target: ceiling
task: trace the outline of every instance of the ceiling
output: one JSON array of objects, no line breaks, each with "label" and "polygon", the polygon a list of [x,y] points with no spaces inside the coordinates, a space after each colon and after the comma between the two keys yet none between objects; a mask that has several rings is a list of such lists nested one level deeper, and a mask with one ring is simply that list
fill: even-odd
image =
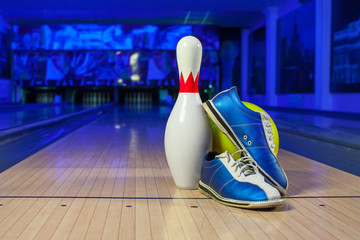
[{"label": "ceiling", "polygon": [[263,17],[263,13],[264,9],[270,6],[279,6],[288,0],[199,0],[116,0],[28,0],[0,0],[0,14],[7,22],[15,24],[24,23],[34,24],[55,23],[118,23],[141,24],[213,24],[225,27],[245,27],[250,26]]}]

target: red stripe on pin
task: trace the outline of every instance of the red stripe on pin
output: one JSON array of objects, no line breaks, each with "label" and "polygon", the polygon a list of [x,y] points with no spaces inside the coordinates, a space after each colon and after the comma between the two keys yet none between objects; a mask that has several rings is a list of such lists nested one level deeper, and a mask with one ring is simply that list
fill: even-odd
[{"label": "red stripe on pin", "polygon": [[197,74],[195,81],[194,80],[192,72],[191,71],[188,77],[186,82],[185,83],[184,78],[182,73],[181,71],[180,78],[180,88],[179,92],[186,93],[198,93],[198,87],[199,71]]}]

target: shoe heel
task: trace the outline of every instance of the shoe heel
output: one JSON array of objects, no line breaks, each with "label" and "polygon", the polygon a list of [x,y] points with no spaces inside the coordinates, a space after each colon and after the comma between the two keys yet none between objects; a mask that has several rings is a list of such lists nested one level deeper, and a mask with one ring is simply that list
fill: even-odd
[{"label": "shoe heel", "polygon": [[199,186],[198,188],[199,192],[205,196],[211,198],[213,197],[209,195],[211,194],[209,194],[201,188]]},{"label": "shoe heel", "polygon": [[205,196],[210,198],[214,198],[213,197],[211,194],[204,190],[204,186],[203,188],[202,183],[200,180],[198,187],[199,192]]},{"label": "shoe heel", "polygon": [[227,135],[227,134],[226,130],[218,120],[216,115],[219,115],[213,112],[215,112],[216,111],[212,105],[213,104],[209,101],[207,101],[203,103],[203,107],[208,115],[215,124],[220,130],[222,132]]}]

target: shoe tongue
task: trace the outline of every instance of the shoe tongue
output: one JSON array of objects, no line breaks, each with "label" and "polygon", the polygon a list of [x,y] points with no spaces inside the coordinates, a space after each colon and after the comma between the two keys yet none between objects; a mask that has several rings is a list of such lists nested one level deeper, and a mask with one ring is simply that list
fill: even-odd
[{"label": "shoe tongue", "polygon": [[247,176],[253,175],[257,173],[252,169],[249,167],[243,171],[244,175]]},{"label": "shoe tongue", "polygon": [[235,160],[234,159],[227,151],[224,152],[218,155],[216,155],[216,158],[226,158],[232,161],[233,163],[234,161],[240,164],[236,167],[240,169],[241,167],[245,165],[247,166],[246,168],[242,170],[243,173],[246,177],[252,175],[256,174],[256,173],[252,168],[252,166],[244,163],[245,162],[240,162],[240,160],[239,159]]},{"label": "shoe tongue", "polygon": [[230,159],[231,155],[226,151],[222,153],[215,156],[217,158],[228,158],[229,157]]}]

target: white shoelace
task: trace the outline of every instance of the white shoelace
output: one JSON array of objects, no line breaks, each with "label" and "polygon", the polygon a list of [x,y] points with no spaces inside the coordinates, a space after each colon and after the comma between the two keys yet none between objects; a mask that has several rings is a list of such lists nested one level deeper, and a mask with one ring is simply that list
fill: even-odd
[{"label": "white shoelace", "polygon": [[271,149],[274,149],[275,147],[274,140],[273,142],[274,135],[273,131],[271,127],[272,125],[270,119],[270,117],[265,114],[263,114],[265,121],[266,119],[265,127],[267,128],[266,130],[269,135],[267,136],[269,136],[269,140],[271,144],[270,145]]},{"label": "white shoelace", "polygon": [[[235,154],[240,153],[241,155],[241,157],[235,160],[234,158],[234,163],[230,166],[234,168],[234,172],[236,173],[239,169],[239,178],[242,173],[246,176],[258,173],[257,163],[251,158],[253,157],[247,156],[247,155],[245,150],[239,150],[230,155],[233,157]],[[230,158],[228,158],[228,163],[230,163]]]}]

